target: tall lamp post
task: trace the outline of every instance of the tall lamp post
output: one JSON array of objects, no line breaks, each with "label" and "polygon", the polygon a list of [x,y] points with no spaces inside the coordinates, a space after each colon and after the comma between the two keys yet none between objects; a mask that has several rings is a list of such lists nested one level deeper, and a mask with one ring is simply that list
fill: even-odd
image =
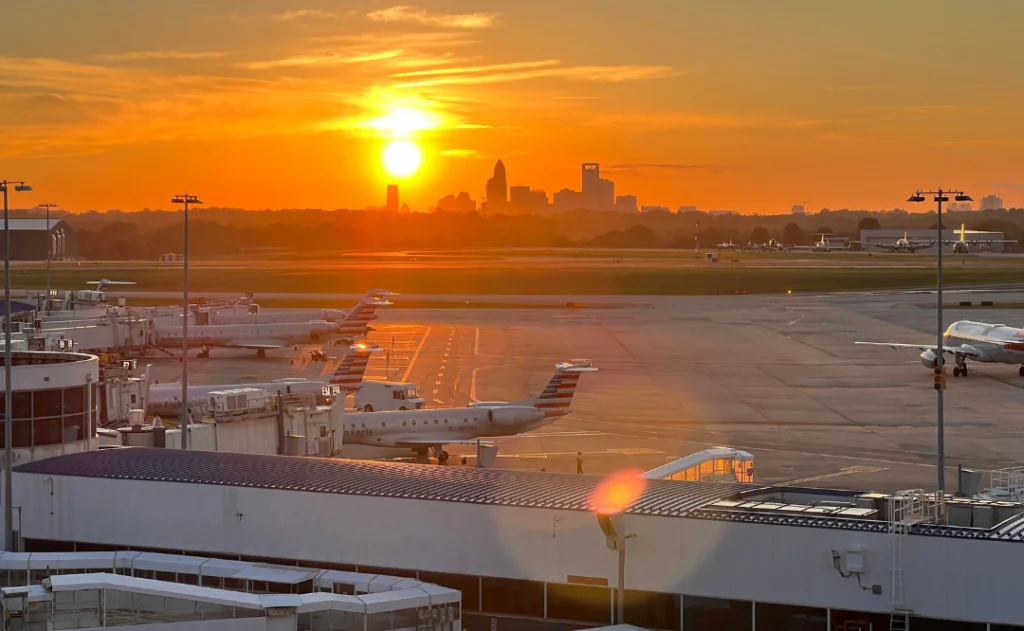
[{"label": "tall lamp post", "polygon": [[5,531],[4,546],[5,551],[13,551],[13,486],[12,482],[13,470],[12,392],[11,311],[10,242],[8,201],[9,189],[13,186],[15,192],[29,192],[33,189],[23,181],[16,182],[3,180],[0,185],[3,194],[4,214],[4,345],[5,402],[4,409],[4,445],[5,449],[4,504]]},{"label": "tall lamp post", "polygon": [[183,257],[183,302],[182,345],[181,417],[181,448],[187,450],[189,446],[188,426],[189,420],[187,369],[188,365],[188,326],[189,308],[188,285],[189,253],[189,206],[195,204],[203,204],[195,195],[183,194],[173,198],[172,203],[184,205],[184,234]]},{"label": "tall lamp post", "polygon": [[48,242],[46,264],[46,310],[48,315],[50,311],[51,285],[51,264],[53,253],[53,236],[51,231],[52,227],[50,223],[50,209],[58,209],[58,205],[53,203],[43,203],[38,205],[38,208],[46,210],[46,221],[48,237]]},{"label": "tall lamp post", "polygon": [[[906,200],[912,203],[920,203],[926,201],[926,195],[934,195],[934,200],[937,204],[937,326],[937,342],[936,359],[938,368],[944,370],[944,353],[943,344],[944,338],[943,303],[943,250],[944,242],[942,218],[942,204],[949,201],[949,195],[953,195],[956,202],[966,202],[974,200],[962,191],[956,190],[946,190],[941,188],[936,190],[918,190]],[[945,488],[944,461],[944,433],[943,384],[936,384],[937,396],[937,498],[940,503],[944,503]]]}]

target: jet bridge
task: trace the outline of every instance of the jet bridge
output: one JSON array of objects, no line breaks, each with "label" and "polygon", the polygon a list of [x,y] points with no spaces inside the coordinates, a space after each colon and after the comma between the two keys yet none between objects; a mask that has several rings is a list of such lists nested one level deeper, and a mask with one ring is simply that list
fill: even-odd
[{"label": "jet bridge", "polygon": [[643,474],[642,477],[649,479],[670,479],[675,480],[753,483],[754,479],[754,457],[748,452],[725,447],[716,447],[689,455],[656,468]]}]

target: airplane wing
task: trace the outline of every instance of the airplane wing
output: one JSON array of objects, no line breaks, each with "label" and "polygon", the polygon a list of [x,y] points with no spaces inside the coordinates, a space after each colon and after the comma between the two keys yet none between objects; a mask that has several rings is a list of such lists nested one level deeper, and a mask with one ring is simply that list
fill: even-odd
[{"label": "airplane wing", "polygon": [[[932,351],[937,351],[937,345],[921,345],[898,343],[892,343],[870,342],[858,341],[854,344],[861,345],[883,346],[889,347],[895,350],[900,349],[913,349],[923,351],[929,350]],[[976,357],[980,356],[977,350],[971,347],[964,346],[960,347],[955,347],[943,346],[944,353],[967,355],[967,356]]]},{"label": "airplane wing", "polygon": [[212,348],[225,348],[238,349],[261,350],[270,350],[283,348],[288,345],[276,344],[244,343],[237,344],[227,343],[206,343],[205,345]]},{"label": "airplane wing", "polygon": [[478,443],[485,445],[494,445],[494,441],[485,440],[481,439],[480,441],[467,439],[459,439],[455,440],[449,439],[438,439],[414,438],[394,442],[396,446],[403,447],[418,447],[455,444],[468,445],[475,445]]}]

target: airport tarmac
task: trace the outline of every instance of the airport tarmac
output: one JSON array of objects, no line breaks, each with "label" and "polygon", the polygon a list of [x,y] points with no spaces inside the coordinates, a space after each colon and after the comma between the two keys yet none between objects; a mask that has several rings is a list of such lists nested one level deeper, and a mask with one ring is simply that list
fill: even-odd
[{"label": "airport tarmac", "polygon": [[[574,471],[576,452],[583,452],[585,472],[599,474],[629,468],[645,470],[711,446],[732,446],[755,455],[755,476],[761,482],[886,491],[910,488],[936,488],[936,398],[931,371],[922,366],[915,351],[856,346],[854,340],[933,343],[935,326],[934,295],[924,292],[871,292],[822,296],[615,297],[615,309],[383,310],[370,339],[387,349],[372,360],[367,378],[415,382],[430,406],[461,406],[475,400],[516,400],[538,392],[552,375],[554,362],[586,358],[601,369],[582,378],[569,416],[530,434],[500,440],[499,468]],[[950,379],[945,398],[947,489],[956,489],[956,467],[990,469],[1014,466],[1024,460],[1024,428],[1019,420],[1024,401],[1024,381],[1013,366],[972,364],[969,379]],[[327,348],[329,363],[309,363],[307,347],[270,352],[265,360],[243,351],[214,350],[212,358],[189,361],[191,383],[236,383],[285,377],[329,375],[342,357],[342,348]],[[945,324],[961,318],[1024,324],[1022,310],[945,310]],[[160,381],[178,379],[178,359],[149,358]],[[1019,293],[990,292],[982,297],[995,303],[1020,301]],[[473,447],[450,446],[453,464],[473,455]]]}]

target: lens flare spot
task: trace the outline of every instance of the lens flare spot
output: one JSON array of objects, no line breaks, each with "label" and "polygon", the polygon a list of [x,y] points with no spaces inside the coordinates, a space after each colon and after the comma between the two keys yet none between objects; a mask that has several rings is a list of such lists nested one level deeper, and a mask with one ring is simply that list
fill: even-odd
[{"label": "lens flare spot", "polygon": [[646,479],[641,476],[643,472],[637,468],[614,473],[603,481],[596,490],[590,501],[591,509],[595,512],[603,514],[613,514],[625,511],[641,497],[646,485]]}]

